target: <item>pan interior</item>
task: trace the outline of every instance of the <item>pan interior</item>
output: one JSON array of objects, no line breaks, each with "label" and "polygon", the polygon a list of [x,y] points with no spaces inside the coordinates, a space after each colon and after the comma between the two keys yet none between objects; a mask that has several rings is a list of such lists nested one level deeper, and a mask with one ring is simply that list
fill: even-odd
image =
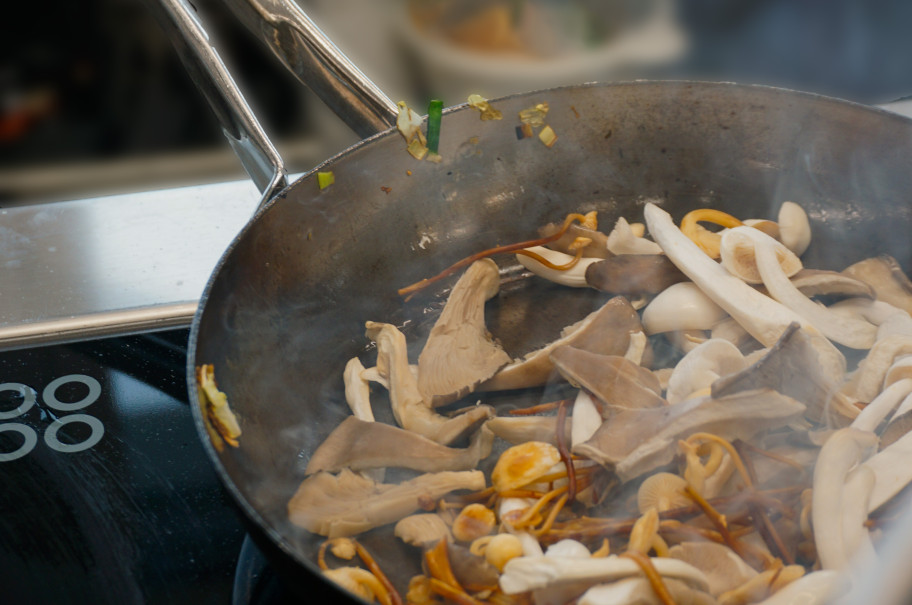
[{"label": "pan interior", "polygon": [[[312,173],[291,186],[248,226],[225,255],[209,285],[191,337],[190,365],[210,363],[243,427],[240,447],[218,452],[208,444],[198,409],[194,415],[214,463],[246,513],[292,558],[311,568],[320,538],[294,528],[286,520],[285,504],[302,479],[308,455],[349,412],[343,397],[342,368],[353,355],[372,359],[363,324],[369,319],[403,325],[414,347],[412,361],[451,281],[404,304],[395,289],[432,275],[466,255],[492,246],[530,239],[544,223],[559,221],[569,212],[597,210],[603,231],[619,217],[641,221],[644,202],[657,201],[677,219],[695,207],[715,207],[740,217],[774,218],[782,201],[798,201],[810,215],[815,240],[803,259],[807,267],[840,269],[857,260],[880,253],[893,254],[907,271],[912,264],[909,193],[912,189],[912,124],[899,116],[839,101],[764,87],[695,83],[635,83],[573,87],[514,96],[493,103],[505,116],[501,121],[481,121],[477,111],[465,107],[445,113],[441,137],[442,163],[418,162],[408,155],[399,133],[389,132],[350,149],[320,169],[334,171],[335,184],[321,191]],[[489,328],[513,356],[532,350],[605,299],[591,292],[558,290],[527,279],[506,284],[502,300],[489,302]],[[400,587],[418,570],[414,550],[391,538],[391,528],[380,528],[362,538]],[[517,138],[518,111],[544,101],[550,105],[546,120],[559,138],[550,149],[536,138]],[[378,395],[374,405],[379,420],[391,421],[385,399]],[[512,258],[500,258],[505,270],[516,263]]]}]

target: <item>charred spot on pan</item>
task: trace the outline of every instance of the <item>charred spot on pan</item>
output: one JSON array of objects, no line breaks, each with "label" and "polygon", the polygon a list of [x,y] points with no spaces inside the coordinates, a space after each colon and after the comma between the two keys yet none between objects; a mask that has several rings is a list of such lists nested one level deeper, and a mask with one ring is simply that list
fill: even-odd
[{"label": "charred spot on pan", "polygon": [[609,129],[605,135],[604,138],[607,139],[611,138],[613,134],[613,130],[611,129]]}]

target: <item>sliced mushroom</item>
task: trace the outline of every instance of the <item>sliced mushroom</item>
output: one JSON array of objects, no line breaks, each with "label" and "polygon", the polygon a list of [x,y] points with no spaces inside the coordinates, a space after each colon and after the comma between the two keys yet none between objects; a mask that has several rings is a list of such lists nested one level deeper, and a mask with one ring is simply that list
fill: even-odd
[{"label": "sliced mushroom", "polygon": [[377,343],[378,358],[377,365],[379,372],[386,377],[390,387],[390,398],[392,410],[397,423],[403,428],[416,433],[443,445],[447,445],[474,430],[482,422],[494,415],[493,409],[489,406],[476,406],[452,418],[446,418],[434,412],[419,390],[417,381],[409,368],[405,336],[394,325],[372,322],[366,322],[366,335]]},{"label": "sliced mushroom", "polygon": [[[514,445],[531,441],[538,441],[557,445],[557,416],[501,416],[489,420],[485,425],[494,435]],[[570,429],[569,422],[565,428],[565,439],[570,439]]]},{"label": "sliced mushroom", "polygon": [[510,362],[510,357],[500,346],[493,341],[484,324],[484,303],[498,292],[500,279],[497,266],[491,259],[483,259],[472,264],[454,286],[444,308],[431,331],[418,360],[418,387],[423,397],[435,407],[457,400],[472,391],[480,383],[490,378],[501,368]]},{"label": "sliced mushroom", "polygon": [[479,462],[490,454],[493,443],[494,434],[483,425],[473,436],[468,448],[451,448],[440,444],[418,434],[382,423],[363,421],[354,416],[350,416],[337,426],[312,455],[305,472],[311,474],[322,471],[336,472],[346,467],[355,471],[380,468],[405,468],[424,472],[455,471],[474,469]]},{"label": "sliced mushroom", "polygon": [[726,312],[714,302],[693,282],[685,281],[670,286],[656,296],[643,310],[643,326],[648,335],[681,330],[710,330],[721,320],[727,316]]},{"label": "sliced mushroom", "polygon": [[354,535],[385,524],[395,522],[419,509],[423,501],[435,500],[451,492],[461,490],[481,490],[486,486],[483,472],[477,470],[469,471],[432,473],[422,475],[398,484],[380,484],[345,468],[337,476],[323,471],[304,480],[287,505],[290,522],[314,533],[332,538]]},{"label": "sliced mushroom", "polygon": [[864,461],[862,465],[871,471],[875,479],[867,504],[868,513],[872,512],[891,500],[905,487],[912,481],[912,465],[908,464],[912,456],[912,433],[907,433],[894,442]]},{"label": "sliced mushroom", "polygon": [[480,390],[492,391],[525,388],[544,385],[548,381],[555,369],[550,357],[551,351],[560,346],[570,345],[580,349],[607,355],[624,355],[630,348],[630,335],[642,331],[638,314],[625,297],[614,297],[578,322],[564,329],[559,339],[542,348],[530,353],[520,360],[515,361],[501,369],[495,376],[481,385]]},{"label": "sliced mushroom", "polygon": [[343,372],[343,379],[345,387],[345,398],[355,417],[368,422],[374,422],[374,417],[370,403],[370,390],[369,381],[362,377],[365,368],[356,356],[347,363]]},{"label": "sliced mushroom", "polygon": [[912,354],[912,337],[903,335],[897,335],[886,337],[876,342],[871,348],[864,360],[859,363],[858,368],[843,388],[842,393],[859,401],[868,402],[874,399],[881,391],[887,373],[896,359],[902,356]]},{"label": "sliced mushroom", "polygon": [[661,395],[661,384],[652,372],[620,356],[600,355],[565,345],[557,348],[551,354],[551,358],[561,375],[573,384],[583,388],[608,406],[623,408],[640,408],[659,407],[666,404]]},{"label": "sliced mushroom", "polygon": [[876,295],[873,287],[863,281],[842,273],[833,271],[808,269],[804,268],[799,271],[791,277],[791,282],[800,292],[809,297],[822,296],[855,297],[874,299]]},{"label": "sliced mushroom", "polygon": [[884,255],[863,260],[842,270],[844,274],[864,282],[870,284],[876,293],[878,299],[901,309],[912,315],[912,282],[904,272],[894,257]]},{"label": "sliced mushroom", "polygon": [[721,378],[712,384],[712,396],[720,397],[758,388],[768,388],[776,390],[806,405],[811,420],[819,420],[826,417],[828,409],[838,415],[831,418],[853,418],[858,415],[858,410],[837,393],[843,376],[828,374],[825,367],[819,362],[818,351],[813,345],[808,333],[796,324],[791,324],[776,343],[757,361],[741,371]]},{"label": "sliced mushroom", "polygon": [[856,429],[873,433],[887,417],[912,391],[912,379],[907,378],[898,381],[888,386],[872,400],[865,407],[852,422],[851,426]]},{"label": "sliced mushroom", "polygon": [[692,399],[663,408],[639,410],[624,410],[612,414],[589,441],[575,447],[572,451],[606,466],[613,466],[618,477],[624,482],[671,462],[675,455],[678,440],[695,432],[710,432],[729,440],[739,439],[746,440],[761,432],[786,425],[801,415],[806,408],[803,404],[768,389],[740,393],[720,398],[704,397]]},{"label": "sliced mushroom", "polygon": [[549,263],[558,267],[569,266],[569,268],[553,268],[526,254],[520,253],[516,254],[517,261],[529,271],[551,282],[570,287],[581,288],[590,286],[586,280],[587,267],[595,263],[602,262],[602,259],[591,257],[583,257],[575,261],[575,256],[540,246],[533,246],[524,251],[537,255]]},{"label": "sliced mushroom", "polygon": [[834,598],[844,591],[844,578],[837,572],[830,570],[819,570],[807,574],[784,587],[757,605],[822,605],[833,602]]},{"label": "sliced mushroom", "polygon": [[685,400],[694,393],[709,388],[719,378],[743,370],[747,364],[740,350],[728,341],[719,339],[709,339],[686,354],[677,364],[668,382],[666,397],[668,403],[673,404]]},{"label": "sliced mushroom", "polygon": [[435,544],[441,539],[446,538],[450,543],[453,539],[449,528],[439,515],[432,513],[421,513],[404,517],[397,522],[394,529],[394,535],[406,543],[414,546],[423,547]]},{"label": "sliced mushroom", "polygon": [[589,264],[585,273],[585,279],[588,285],[600,291],[631,296],[637,296],[647,294],[656,294],[673,284],[687,280],[685,276],[666,256],[657,254],[626,254],[613,257]]},{"label": "sliced mushroom", "polygon": [[661,247],[656,243],[639,236],[635,235],[629,223],[623,217],[619,217],[614,227],[607,237],[607,247],[610,252],[615,255],[623,255],[662,254]]},{"label": "sliced mushroom", "polygon": [[[859,317],[853,318],[834,313],[803,295],[788,278],[790,274],[782,265],[779,255],[781,250],[788,250],[768,236],[755,229],[743,227],[728,230],[722,237],[722,250],[750,250],[752,262],[744,262],[745,267],[752,264],[771,297],[797,313],[829,339],[849,347],[860,349],[870,348],[874,343],[877,330],[875,326]],[[801,267],[797,257],[793,257],[796,263],[795,271]]]},{"label": "sliced mushroom", "polygon": [[799,258],[785,246],[768,235],[750,227],[735,227],[724,232],[721,237],[720,253],[722,266],[732,274],[750,284],[758,284],[763,282],[758,266],[758,261],[756,247],[760,241],[772,249],[776,263],[787,277],[791,277],[803,268]]},{"label": "sliced mushroom", "polygon": [[570,443],[573,444],[581,443],[589,439],[598,429],[603,419],[591,396],[584,390],[580,390],[575,399],[572,410],[571,425],[571,436]]},{"label": "sliced mushroom", "polygon": [[[571,224],[565,233],[557,240],[548,244],[548,247],[558,251],[570,254],[575,253],[570,250],[570,245],[582,238],[589,239],[590,243],[583,247],[583,257],[607,258],[611,256],[607,243],[607,235],[601,231],[587,228],[577,224]],[[541,237],[549,237],[561,229],[563,225],[559,223],[551,223],[538,230]]]},{"label": "sliced mushroom", "polygon": [[[583,559],[579,558],[552,557],[544,556],[517,557],[508,562],[500,579],[501,588],[505,594],[516,594],[559,584],[574,583],[587,583],[593,585],[641,575],[640,567],[633,560],[612,555],[605,557]],[[700,590],[705,590],[708,585],[705,575],[691,565],[675,559],[660,557],[650,559],[661,577],[680,580]]]},{"label": "sliced mushroom", "polygon": [[708,583],[708,591],[711,595],[716,596],[733,589],[756,576],[757,572],[748,565],[733,551],[728,546],[712,542],[683,542],[669,549],[669,556],[683,561],[702,571],[706,576]]}]

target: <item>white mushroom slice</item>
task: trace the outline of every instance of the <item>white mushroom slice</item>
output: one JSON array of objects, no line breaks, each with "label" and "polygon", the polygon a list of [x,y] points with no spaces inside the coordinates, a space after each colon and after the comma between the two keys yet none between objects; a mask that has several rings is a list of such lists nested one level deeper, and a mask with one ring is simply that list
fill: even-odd
[{"label": "white mushroom slice", "polygon": [[447,445],[470,432],[480,423],[494,415],[493,409],[489,406],[476,406],[452,418],[446,418],[434,412],[419,390],[417,381],[409,368],[405,336],[393,325],[366,321],[366,335],[377,343],[377,366],[380,372],[385,375],[390,386],[390,398],[393,414],[397,422],[402,428],[415,432],[443,445]]},{"label": "white mushroom slice", "polygon": [[758,266],[758,261],[756,248],[759,242],[769,245],[774,255],[774,261],[788,278],[794,275],[803,268],[801,262],[795,254],[782,244],[768,235],[750,227],[736,227],[727,230],[722,234],[720,252],[722,266],[732,274],[751,284],[758,284],[763,282]]},{"label": "white mushroom slice", "polygon": [[600,413],[593,400],[584,390],[580,390],[577,394],[572,410],[571,425],[571,438],[570,443],[574,446],[582,443],[588,440],[597,431],[603,420]]},{"label": "white mushroom slice", "polygon": [[693,282],[681,282],[668,287],[654,298],[643,311],[643,324],[645,332],[649,335],[680,330],[710,330],[721,320],[727,316],[726,312],[714,302]]},{"label": "white mushroom slice", "polygon": [[432,513],[422,513],[405,517],[397,522],[394,529],[394,535],[408,544],[421,547],[434,544],[445,537],[451,543],[453,538],[449,528],[439,515]]},{"label": "white mushroom slice", "polygon": [[[495,435],[513,445],[534,441],[544,442],[556,446],[557,420],[556,416],[500,416],[488,420],[485,426]],[[571,434],[570,423],[565,426],[565,439],[569,439]]]},{"label": "white mushroom slice", "polygon": [[903,335],[912,337],[912,318],[903,310],[882,301],[857,298],[852,298],[836,302],[828,308],[833,312],[850,317],[860,317],[877,326],[876,342],[890,336]]},{"label": "white mushroom slice", "polygon": [[[811,324],[789,308],[757,291],[746,283],[731,274],[701,251],[694,243],[675,226],[669,214],[650,202],[644,210],[649,231],[671,261],[717,304],[725,310],[764,346],[772,346],[790,323],[797,322],[814,334],[820,334]],[[828,374],[841,377],[845,370],[845,358],[826,338],[820,337],[813,341]]]},{"label": "white mushroom slice", "polygon": [[290,522],[307,530],[330,538],[350,536],[396,521],[420,509],[422,501],[435,500],[453,491],[462,490],[478,491],[485,488],[485,476],[480,470],[424,474],[400,484],[380,484],[346,469],[337,475],[323,472],[311,476],[304,480],[287,505]]},{"label": "white mushroom slice", "polygon": [[912,464],[908,464],[912,457],[912,433],[907,433],[896,441],[863,462],[862,466],[872,471],[875,479],[874,485],[868,500],[868,513],[872,512],[893,498],[906,486],[912,481]]},{"label": "white mushroom slice", "polygon": [[823,270],[803,269],[791,277],[792,284],[800,291],[808,297],[819,296],[826,296],[857,297],[872,300],[877,296],[869,284],[839,272]]},{"label": "white mushroom slice", "polygon": [[721,377],[744,369],[747,365],[743,355],[734,345],[727,341],[718,339],[711,339],[701,344],[684,356],[677,364],[668,382],[666,398],[670,405],[688,399],[691,394],[710,387],[714,381]]},{"label": "white mushroom slice", "polygon": [[788,279],[789,273],[783,270],[779,257],[779,249],[781,245],[770,237],[755,229],[744,227],[737,227],[727,231],[722,237],[723,259],[725,249],[753,249],[756,269],[771,297],[799,314],[828,338],[846,346],[859,349],[869,349],[874,343],[877,330],[875,326],[861,318],[848,318],[830,311],[825,307],[803,295]]},{"label": "white mushroom slice", "polygon": [[912,379],[906,378],[888,386],[863,409],[853,421],[851,426],[856,429],[873,433],[886,418],[912,391]]},{"label": "white mushroom slice", "polygon": [[[579,605],[661,605],[661,601],[648,581],[643,578],[628,578],[607,584],[600,584],[589,589],[575,602]],[[664,579],[663,582],[673,602],[682,605],[716,605],[716,600],[709,594],[692,588],[685,583],[671,579]],[[561,604],[569,601],[564,600]]]},{"label": "white mushroom slice", "polygon": [[418,359],[418,387],[423,397],[435,407],[457,400],[475,389],[478,384],[490,378],[501,368],[510,362],[510,357],[492,338],[485,326],[484,317],[484,306],[486,301],[498,292],[500,278],[497,266],[490,258],[473,262],[454,286],[442,312],[431,330],[426,343]]},{"label": "white mushroom slice", "polygon": [[588,559],[591,555],[587,547],[577,540],[567,539],[563,539],[549,546],[543,556],[550,557],[560,557]]},{"label": "white mushroom slice", "polygon": [[811,239],[811,231],[809,221],[806,213],[802,207],[794,202],[786,201],[781,205],[778,216],[778,222],[781,242],[797,256],[802,255],[809,246]]},{"label": "white mushroom slice", "polygon": [[638,236],[634,233],[630,225],[625,218],[619,217],[614,227],[607,237],[607,247],[609,251],[616,255],[629,254],[661,254],[662,250],[660,246],[654,242]]},{"label": "white mushroom slice", "polygon": [[344,468],[358,471],[362,470],[393,467],[429,472],[470,470],[490,454],[493,444],[494,434],[483,425],[473,436],[468,448],[450,448],[413,432],[383,423],[363,421],[351,415],[336,427],[312,455],[305,472],[311,474],[322,471],[336,472]]},{"label": "white mushroom slice", "polygon": [[877,294],[877,299],[883,301],[912,314],[912,283],[903,271],[896,259],[890,256],[884,255],[877,257],[871,258],[858,262],[843,270],[843,273],[871,285]]},{"label": "white mushroom slice", "polygon": [[757,605],[822,605],[833,602],[833,598],[844,591],[844,579],[839,572],[831,570],[822,570],[812,572],[787,585]]},{"label": "white mushroom slice", "polygon": [[695,567],[704,573],[708,582],[708,591],[711,595],[716,596],[733,589],[756,576],[757,572],[748,565],[733,551],[728,546],[712,542],[683,542],[669,549],[669,556],[676,559],[681,560]]},{"label": "white mushroom slice", "polygon": [[[507,594],[515,594],[559,584],[570,583],[588,583],[592,585],[641,575],[640,567],[633,560],[611,555],[607,557],[582,559],[578,558],[562,558],[542,556],[536,557],[525,556],[515,558],[508,562],[500,579],[500,588]],[[678,560],[662,557],[650,559],[661,577],[681,580],[698,589],[705,590],[708,585],[705,575],[693,566]]]},{"label": "white mushroom slice", "polygon": [[864,360],[859,363],[858,368],[841,391],[848,396],[864,402],[870,402],[880,393],[887,373],[890,368],[898,357],[912,354],[912,337],[900,335],[888,336],[876,342],[871,348]]},{"label": "white mushroom slice", "polygon": [[668,332],[664,334],[665,338],[677,349],[685,353],[689,353],[708,340],[708,336],[709,332],[702,330],[681,330],[679,331]]},{"label": "white mushroom slice", "polygon": [[884,388],[888,387],[894,383],[901,380],[912,378],[912,355],[905,355],[896,358],[888,370],[884,380]]},{"label": "white mushroom slice", "polygon": [[530,353],[520,360],[516,360],[503,368],[491,379],[481,385],[480,390],[503,390],[525,388],[544,385],[551,377],[555,369],[550,357],[551,351],[560,346],[569,345],[592,352],[609,355],[623,355],[631,348],[630,335],[642,331],[639,316],[626,298],[618,296],[613,298],[578,322],[563,329],[559,339],[542,348]]},{"label": "white mushroom slice", "polygon": [[750,334],[733,318],[726,316],[713,326],[710,335],[710,339],[720,339],[727,340],[740,349],[744,349],[756,342]]},{"label": "white mushroom slice", "polygon": [[345,386],[345,398],[354,416],[364,421],[373,422],[374,418],[370,403],[370,390],[369,381],[363,378],[362,374],[365,368],[356,356],[348,361],[343,372],[343,378]]},{"label": "white mushroom slice", "polygon": [[630,339],[628,348],[623,357],[638,365],[642,364],[644,356],[648,348],[648,339],[646,335],[643,331],[639,331],[630,334]]},{"label": "white mushroom slice", "polygon": [[844,537],[845,510],[843,505],[846,479],[851,471],[868,457],[877,446],[877,437],[872,433],[847,427],[834,432],[827,440],[821,449],[814,469],[812,512],[815,544],[822,569],[846,570],[853,553],[847,552]]},{"label": "white mushroom slice", "polygon": [[843,547],[851,561],[852,567],[856,569],[860,566],[862,561],[876,557],[874,547],[865,524],[868,518],[868,504],[876,479],[872,470],[862,464],[848,474],[843,491],[842,510],[842,532]]},{"label": "white mushroom slice", "polygon": [[[532,257],[522,254],[517,254],[516,257],[518,262],[531,272],[545,279],[564,286],[581,288],[590,286],[586,280],[586,269],[592,264],[603,259],[587,257],[580,258],[573,267],[565,270],[553,269],[541,263]],[[576,257],[541,246],[535,246],[527,249],[527,250],[540,256],[554,265],[561,266],[570,263]]]}]

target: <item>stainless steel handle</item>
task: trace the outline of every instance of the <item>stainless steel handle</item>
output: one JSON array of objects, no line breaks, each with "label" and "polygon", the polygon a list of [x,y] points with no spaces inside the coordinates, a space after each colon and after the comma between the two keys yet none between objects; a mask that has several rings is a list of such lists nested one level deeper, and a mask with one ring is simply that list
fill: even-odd
[{"label": "stainless steel handle", "polygon": [[206,33],[193,8],[184,0],[157,0],[149,3],[174,43],[185,67],[198,87],[205,96],[220,122],[223,132],[251,178],[263,196],[260,204],[270,199],[288,184],[283,161],[258,122]]},{"label": "stainless steel handle", "polygon": [[297,78],[309,87],[362,139],[396,125],[398,107],[346,57],[297,5],[290,0],[224,0],[235,14],[253,33],[257,35]]}]

